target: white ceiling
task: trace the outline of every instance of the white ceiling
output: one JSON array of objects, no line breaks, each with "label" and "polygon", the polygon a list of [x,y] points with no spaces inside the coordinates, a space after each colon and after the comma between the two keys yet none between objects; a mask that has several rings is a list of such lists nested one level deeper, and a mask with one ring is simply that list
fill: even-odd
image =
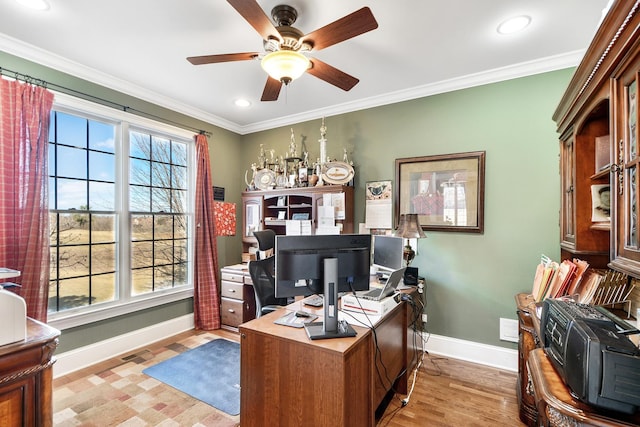
[{"label": "white ceiling", "polygon": [[[346,92],[307,74],[283,89],[277,102],[259,101],[267,77],[257,60],[194,66],[185,57],[211,54],[262,51],[262,37],[224,0],[48,0],[51,6],[48,11],[30,11],[13,0],[0,0],[0,50],[34,61],[167,107],[241,134],[495,81],[577,65],[595,32],[607,0],[380,0],[373,2],[350,0],[257,0],[268,17],[274,5],[285,3],[297,8],[299,16],[294,26],[304,33],[309,33],[366,5],[370,7],[379,25],[377,29],[310,55],[361,79],[351,91]],[[503,19],[522,14],[532,16],[532,23],[526,31],[511,36],[498,35],[495,28]],[[246,98],[253,104],[243,110],[233,105],[236,98]]]}]

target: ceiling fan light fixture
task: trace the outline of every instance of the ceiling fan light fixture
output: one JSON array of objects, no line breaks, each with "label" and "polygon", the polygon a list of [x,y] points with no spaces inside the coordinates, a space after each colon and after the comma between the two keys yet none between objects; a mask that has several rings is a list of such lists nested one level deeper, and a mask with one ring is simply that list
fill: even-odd
[{"label": "ceiling fan light fixture", "polygon": [[261,64],[262,68],[273,78],[285,84],[285,85],[298,78],[309,68],[310,61],[306,56],[298,52],[290,50],[279,50],[268,54],[262,59]]}]

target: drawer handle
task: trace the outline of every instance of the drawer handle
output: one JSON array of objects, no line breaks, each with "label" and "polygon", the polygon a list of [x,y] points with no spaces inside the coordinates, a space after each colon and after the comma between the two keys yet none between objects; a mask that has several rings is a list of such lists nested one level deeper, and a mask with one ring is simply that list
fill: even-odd
[{"label": "drawer handle", "polygon": [[230,289],[232,288],[228,289],[229,292],[234,293],[237,291],[234,289]]},{"label": "drawer handle", "polygon": [[234,313],[236,311],[232,309],[228,309],[228,310],[230,313]]}]

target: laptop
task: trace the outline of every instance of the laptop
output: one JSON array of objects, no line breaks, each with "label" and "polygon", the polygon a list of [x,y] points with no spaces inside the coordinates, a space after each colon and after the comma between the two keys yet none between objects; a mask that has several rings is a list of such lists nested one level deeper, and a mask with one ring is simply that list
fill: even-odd
[{"label": "laptop", "polygon": [[377,288],[370,290],[365,293],[361,295],[357,295],[358,297],[370,300],[379,301],[395,293],[396,289],[403,279],[406,267],[404,267],[393,271],[390,275],[385,284],[382,288]]}]

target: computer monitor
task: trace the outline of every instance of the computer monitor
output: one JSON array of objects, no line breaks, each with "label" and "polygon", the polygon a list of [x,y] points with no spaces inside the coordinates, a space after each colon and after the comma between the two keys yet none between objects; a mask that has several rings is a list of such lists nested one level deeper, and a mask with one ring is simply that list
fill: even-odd
[{"label": "computer monitor", "polygon": [[399,237],[384,235],[375,235],[373,238],[373,265],[376,269],[376,271],[382,271],[384,273],[389,273],[404,267],[404,261],[403,257],[404,245],[403,238]]},{"label": "computer monitor", "polygon": [[[370,274],[371,236],[367,234],[362,235],[342,234],[343,235],[276,236],[275,251],[275,296],[278,298],[314,294],[324,294],[324,322],[306,324],[305,328],[311,339],[349,336],[338,330],[338,292],[356,291],[369,289]],[[352,328],[350,333],[355,333]]]}]

